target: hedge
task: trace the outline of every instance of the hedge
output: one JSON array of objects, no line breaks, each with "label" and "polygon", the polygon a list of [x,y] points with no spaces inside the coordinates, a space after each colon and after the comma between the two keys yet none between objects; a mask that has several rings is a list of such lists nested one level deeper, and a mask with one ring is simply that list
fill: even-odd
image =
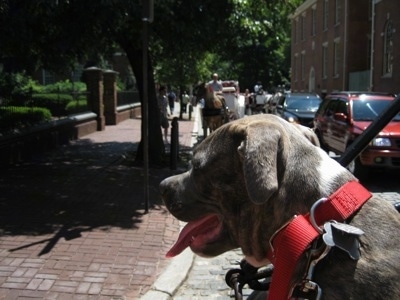
[{"label": "hedge", "polygon": [[75,114],[84,112],[89,111],[87,102],[86,98],[84,99],[76,100],[69,102],[67,106],[66,107],[67,114]]},{"label": "hedge", "polygon": [[66,109],[67,106],[73,99],[72,95],[66,94],[33,94],[32,97],[31,101],[32,101],[31,105],[35,107],[41,107],[49,109],[52,115],[57,117],[61,116],[65,116],[67,114]]},{"label": "hedge", "polygon": [[13,133],[21,131],[32,126],[50,121],[52,118],[52,114],[48,109],[40,107],[24,107],[10,106],[8,107],[0,107],[0,122],[1,134]]}]

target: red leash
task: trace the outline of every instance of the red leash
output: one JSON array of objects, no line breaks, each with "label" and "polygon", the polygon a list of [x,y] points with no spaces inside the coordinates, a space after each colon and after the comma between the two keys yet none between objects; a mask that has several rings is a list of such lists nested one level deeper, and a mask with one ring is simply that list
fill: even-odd
[{"label": "red leash", "polygon": [[[274,270],[268,295],[268,299],[275,300],[284,300],[289,299],[290,284],[293,273],[299,259],[311,244],[320,234],[314,227],[310,221],[309,214],[297,216],[284,228],[277,233],[271,242],[273,248],[267,257],[274,264]],[[319,226],[329,221],[334,220],[339,222],[343,222],[361,208],[363,204],[371,198],[371,193],[355,180],[344,185],[328,198],[327,201],[321,203],[315,210],[314,217],[316,222]]]}]

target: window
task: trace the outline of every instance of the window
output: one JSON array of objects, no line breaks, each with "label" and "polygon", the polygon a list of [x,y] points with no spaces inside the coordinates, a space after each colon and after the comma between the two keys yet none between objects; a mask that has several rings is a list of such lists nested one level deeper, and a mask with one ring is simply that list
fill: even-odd
[{"label": "window", "polygon": [[392,21],[388,20],[385,26],[384,37],[383,66],[383,75],[391,75],[393,70],[393,26]]},{"label": "window", "polygon": [[306,30],[306,16],[304,13],[301,18],[301,40],[303,41],[305,40]]},{"label": "window", "polygon": [[328,29],[328,25],[329,9],[329,2],[328,0],[324,0],[323,7],[323,29],[326,30]]},{"label": "window", "polygon": [[297,17],[294,22],[294,30],[293,30],[294,32],[293,33],[294,37],[293,37],[295,45],[297,42],[298,32],[299,22]]},{"label": "window", "polygon": [[295,54],[294,58],[293,69],[293,73],[292,75],[295,81],[299,80],[298,79],[298,54]]},{"label": "window", "polygon": [[333,76],[335,77],[339,77],[340,58],[340,44],[338,40],[334,42],[334,59],[333,72]]},{"label": "window", "polygon": [[303,81],[305,77],[305,54],[304,50],[301,54],[301,80]]},{"label": "window", "polygon": [[323,78],[327,78],[328,66],[328,44],[326,43],[325,42],[322,48],[322,74]]},{"label": "window", "polygon": [[343,101],[338,101],[338,104],[336,110],[337,113],[341,113],[345,115],[346,116],[348,116],[348,109],[347,102]]},{"label": "window", "polygon": [[311,36],[315,36],[316,34],[316,9],[314,8],[312,8],[311,13]]},{"label": "window", "polygon": [[330,101],[328,105],[327,106],[326,112],[326,116],[331,117],[329,116],[333,116],[336,111],[336,108],[339,102],[339,101],[335,99],[331,101]]},{"label": "window", "polygon": [[340,24],[341,18],[341,1],[343,0],[335,0],[335,25]]}]

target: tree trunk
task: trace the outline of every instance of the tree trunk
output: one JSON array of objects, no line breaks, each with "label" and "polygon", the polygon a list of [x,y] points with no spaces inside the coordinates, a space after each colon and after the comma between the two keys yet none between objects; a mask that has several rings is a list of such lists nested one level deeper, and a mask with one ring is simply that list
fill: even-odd
[{"label": "tree trunk", "polygon": [[[160,115],[155,87],[152,64],[149,57],[148,64],[148,119],[148,137],[149,164],[156,166],[165,166],[165,151],[160,122]],[[142,50],[129,47],[129,49],[124,49],[130,62],[134,74],[136,79],[142,106],[143,108],[143,87]],[[141,135],[141,139],[135,159],[137,163],[143,163],[143,147],[144,127],[143,120],[142,118]]]}]

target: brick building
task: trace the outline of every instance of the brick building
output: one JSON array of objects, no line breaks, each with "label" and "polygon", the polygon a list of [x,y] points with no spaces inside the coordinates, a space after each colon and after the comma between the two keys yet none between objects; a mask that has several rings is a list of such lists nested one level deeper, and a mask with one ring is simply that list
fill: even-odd
[{"label": "brick building", "polygon": [[400,48],[400,19],[397,15],[400,10],[400,0],[307,0],[291,15],[292,29],[291,73],[291,85],[292,91],[316,92],[322,95],[334,91],[344,90],[377,91],[396,93],[400,92],[400,51],[394,49]]}]

